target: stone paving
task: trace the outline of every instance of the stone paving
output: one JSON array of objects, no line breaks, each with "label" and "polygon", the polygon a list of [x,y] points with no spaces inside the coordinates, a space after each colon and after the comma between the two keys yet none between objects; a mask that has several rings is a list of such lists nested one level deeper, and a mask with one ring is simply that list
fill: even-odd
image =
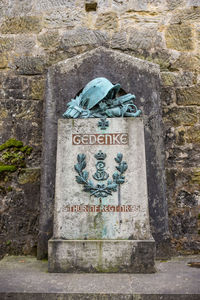
[{"label": "stone paving", "polygon": [[186,300],[190,299],[195,300],[200,299],[200,269],[195,267],[189,267],[188,262],[200,262],[200,255],[193,256],[177,257],[167,261],[156,261],[157,273],[151,274],[76,274],[48,273],[47,268],[47,261],[37,261],[35,257],[27,256],[6,256],[0,262],[0,299],[11,299],[15,300],[32,299],[57,299],[61,300],[65,299],[69,300],[84,299],[100,299],[104,300],[108,299],[149,300],[182,299]]}]

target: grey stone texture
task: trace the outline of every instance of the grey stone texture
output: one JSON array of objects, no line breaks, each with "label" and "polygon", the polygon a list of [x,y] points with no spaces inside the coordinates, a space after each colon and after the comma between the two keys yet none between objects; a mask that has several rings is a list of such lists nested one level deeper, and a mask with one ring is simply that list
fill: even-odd
[{"label": "grey stone texture", "polygon": [[145,128],[145,138],[148,192],[151,230],[157,245],[157,257],[161,256],[165,257],[169,255],[168,242],[169,235],[168,230],[167,207],[165,196],[164,169],[164,151],[162,127],[161,112],[161,104],[159,98],[160,83],[159,74],[159,66],[118,52],[99,48],[90,52],[62,62],[49,69],[47,77],[47,84],[44,123],[43,156],[42,160],[43,164],[43,172],[41,184],[41,207],[40,228],[38,252],[38,258],[43,257],[47,251],[47,241],[52,236],[53,224],[53,211],[55,180],[56,149],[57,131],[57,121],[66,109],[66,102],[73,98],[92,79],[96,77],[106,77],[113,83],[119,82],[123,90],[127,93],[132,93],[136,95],[136,105],[142,109]]},{"label": "grey stone texture", "polygon": [[[49,272],[108,272],[149,273],[154,272],[155,243],[150,232],[148,203],[144,135],[144,126],[141,118],[110,118],[108,128],[102,131],[98,126],[98,119],[58,120],[57,156],[56,165],[56,173],[53,238],[48,243]],[[96,197],[87,192],[83,192],[83,187],[76,180],[77,173],[74,167],[77,163],[78,155],[85,154],[86,169],[88,173],[88,180],[92,180],[95,186],[102,183],[107,185],[107,181],[96,181],[93,175],[97,172],[97,161],[95,156],[101,151],[106,156],[101,163],[105,163],[105,171],[108,176],[108,180],[113,180],[112,175],[116,170],[116,163],[114,159],[120,152],[123,156],[123,161],[127,163],[127,169],[123,176],[125,176],[125,181],[117,191],[112,191],[111,195],[100,196]],[[101,137],[100,144],[88,140],[89,144],[85,144],[85,137],[82,144],[78,145],[81,134],[86,137],[91,134]],[[94,208],[101,208],[102,212],[73,211],[79,207],[84,207],[87,205]],[[114,133],[116,137],[123,133],[123,139],[110,139]],[[120,207],[121,212],[112,211],[109,207]],[[102,142],[103,135],[110,137]],[[133,209],[127,211],[128,206]]]},{"label": "grey stone texture", "polygon": [[[200,0],[125,0],[98,0],[96,11],[86,11],[84,0],[67,1],[61,0],[0,0],[0,27],[2,31],[0,37],[0,99],[4,101],[0,111],[0,131],[2,144],[11,136],[24,141],[28,145],[34,141],[34,166],[40,167],[42,119],[41,113],[33,122],[25,120],[26,115],[24,109],[22,115],[5,120],[5,100],[9,107],[8,99],[12,99],[12,106],[27,105],[28,101],[43,99],[44,84],[38,81],[38,73],[46,78],[47,67],[58,62],[85,52],[102,45],[159,65],[161,72],[169,73],[162,82],[161,102],[165,128],[163,134],[166,155],[165,164],[165,170],[168,178],[166,187],[167,201],[169,205],[169,220],[174,218],[174,214],[182,214],[182,224],[187,210],[197,219],[195,233],[190,233],[190,223],[184,230],[184,236],[174,238],[176,226],[170,226],[171,248],[175,254],[182,254],[195,253],[200,250],[200,239],[199,204],[194,208],[190,207],[178,207],[177,197],[183,190],[199,199],[200,170],[199,159],[199,139],[198,135],[199,121],[198,91],[196,88],[199,82],[200,65],[199,52],[199,38]],[[1,78],[13,79],[13,75],[23,82],[23,88],[6,88]],[[70,36],[69,30],[72,30],[79,44],[81,39],[86,41],[84,45],[68,47],[67,40],[62,38],[66,35]],[[191,124],[185,125],[184,119],[191,105],[195,111],[196,116]],[[2,254],[13,253],[21,242],[16,235],[12,241],[16,243],[14,247],[8,246],[3,250]],[[24,234],[24,244],[29,236],[35,238],[36,234]],[[11,173],[9,178],[15,186],[15,173]],[[9,215],[11,219],[15,216],[15,209]],[[176,114],[179,122],[174,125],[174,118]],[[83,33],[84,31],[88,37],[88,45]],[[42,103],[38,104],[38,108],[42,112]],[[131,49],[128,48],[130,38],[131,44]],[[6,220],[2,217],[2,223],[5,224]],[[137,37],[133,37],[133,32],[137,33]],[[20,245],[20,253],[24,253]],[[52,32],[52,39],[48,39]],[[166,108],[170,111],[166,115]],[[21,218],[26,218],[25,213]],[[80,32],[80,36],[75,32]],[[134,40],[138,46],[134,45]],[[98,35],[97,39],[93,37]],[[4,235],[4,243],[6,239]]]},{"label": "grey stone texture", "polygon": [[90,273],[154,273],[155,271],[154,261],[155,253],[155,242],[152,240],[110,240],[66,240],[52,239],[49,240],[48,255],[48,271],[54,273],[83,273],[81,272]]},{"label": "grey stone texture", "polygon": [[176,257],[169,261],[161,262],[157,260],[156,265],[157,272],[153,274],[71,274],[47,273],[48,264],[47,261],[37,261],[34,257],[26,256],[19,256],[5,257],[0,263],[0,295],[1,299],[23,300],[26,299],[60,299],[75,300],[79,299],[111,300],[139,300],[162,300],[195,300],[199,299],[200,289],[199,268],[189,266],[188,262],[198,262],[200,259],[199,255],[194,256]]}]

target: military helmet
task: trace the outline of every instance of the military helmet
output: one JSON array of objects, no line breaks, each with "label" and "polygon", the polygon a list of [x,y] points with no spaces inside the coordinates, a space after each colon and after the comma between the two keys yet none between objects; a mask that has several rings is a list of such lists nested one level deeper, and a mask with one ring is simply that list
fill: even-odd
[{"label": "military helmet", "polygon": [[[94,79],[87,84],[83,90],[81,94],[81,106],[87,109],[91,109],[92,108],[109,94],[112,98],[114,98],[117,93],[120,89],[120,84],[113,85],[108,79],[101,77]],[[112,97],[112,92],[114,92],[114,94]]]}]

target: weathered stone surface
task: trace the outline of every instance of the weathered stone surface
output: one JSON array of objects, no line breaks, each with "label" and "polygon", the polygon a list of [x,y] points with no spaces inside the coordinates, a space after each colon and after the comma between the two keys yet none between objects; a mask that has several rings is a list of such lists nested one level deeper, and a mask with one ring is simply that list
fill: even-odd
[{"label": "weathered stone surface", "polygon": [[8,51],[13,50],[14,46],[14,40],[13,38],[1,37],[0,38],[0,52],[4,52]]},{"label": "weathered stone surface", "polygon": [[[158,132],[162,131],[160,104],[158,89],[160,84],[159,75],[159,68],[157,65],[147,62],[113,51],[100,48],[95,50],[60,63],[49,70],[46,97],[47,105],[45,129],[44,135],[49,137],[44,140],[45,144],[44,147],[45,151],[43,159],[44,172],[42,179],[42,195],[41,210],[40,229],[38,253],[38,257],[44,257],[47,245],[47,240],[51,237],[54,191],[55,172],[56,134],[56,128],[57,120],[66,109],[66,94],[68,99],[72,98],[92,79],[96,77],[107,77],[112,83],[120,82],[123,90],[132,93],[136,95],[136,105],[144,111],[145,129],[145,138],[147,147],[149,147],[146,152],[147,160],[147,172],[149,196],[149,203],[151,227],[152,233],[158,244],[158,248],[165,244],[161,252],[156,253],[160,256],[167,256],[167,220],[166,216],[167,210],[164,191],[164,183],[163,162],[164,156],[162,140],[163,134]],[[77,71],[79,75],[77,78],[76,73]],[[49,235],[45,234],[49,231]],[[47,211],[46,207],[50,208]]]},{"label": "weathered stone surface", "polygon": [[177,104],[180,105],[186,105],[184,106],[191,105],[196,105],[200,106],[200,85],[196,85],[191,87],[185,88],[181,88],[176,90],[177,100]]},{"label": "weathered stone surface", "polygon": [[77,273],[81,272],[92,273],[155,273],[154,262],[154,242],[152,241],[112,240],[64,240],[56,239],[49,241],[49,251],[48,268],[49,272],[58,273]]},{"label": "weathered stone surface", "polygon": [[170,48],[180,51],[190,51],[194,50],[193,36],[192,27],[188,25],[178,25],[174,24],[176,25],[169,25],[166,30],[165,34],[166,42],[167,47]]},{"label": "weathered stone surface", "polygon": [[[8,253],[13,253],[18,254],[23,252],[24,246],[27,254],[36,254],[37,231],[38,225],[37,220],[39,212],[38,210],[39,198],[39,178],[39,172],[37,178],[29,175],[25,176],[27,164],[28,165],[32,164],[34,152],[33,148],[19,140],[13,138],[5,141],[0,147],[0,190],[1,218],[0,222],[1,236],[0,240],[1,242],[0,257]],[[2,168],[6,166],[15,167],[12,171],[8,169],[6,170]],[[19,185],[19,179],[21,175],[21,182],[24,186]],[[8,116],[3,122],[8,122]],[[32,191],[34,188],[34,194]],[[31,176],[33,180],[31,181]]]},{"label": "weathered stone surface", "polygon": [[195,108],[189,107],[191,108],[189,108],[175,107],[165,111],[164,117],[167,118],[168,121],[173,123],[175,125],[173,126],[187,125],[185,126],[193,125],[198,122],[197,112]]},{"label": "weathered stone surface", "polygon": [[23,184],[38,182],[40,179],[40,168],[28,168],[24,170],[20,173],[20,174],[18,178],[18,183],[21,185],[25,185]]},{"label": "weathered stone surface", "polygon": [[176,98],[175,94],[175,90],[171,88],[162,88],[161,91],[161,96],[160,96],[162,103],[163,106],[167,106],[170,105],[175,102]]},{"label": "weathered stone surface", "polygon": [[[147,191],[144,137],[142,120],[138,118],[114,118],[109,120],[109,126],[103,133],[105,135],[110,136],[123,133],[123,141],[119,138],[107,141],[105,136],[105,143],[87,140],[89,144],[81,143],[80,134],[85,136],[89,133],[103,137],[96,119],[58,120],[58,135],[57,154],[54,223],[53,239],[49,243],[49,272],[78,272],[82,270],[89,272],[144,272],[148,273],[154,271],[154,243],[150,231]],[[116,162],[114,159],[120,152],[123,156],[123,162],[127,162],[128,167],[124,174],[125,181],[118,191],[113,191],[109,194],[100,196],[84,192],[82,186],[76,179],[78,175],[74,167],[77,163],[77,157],[82,153],[86,155],[86,170],[90,170],[88,179],[93,181],[94,186],[101,184],[94,176],[98,171],[97,159],[95,156],[100,150],[107,156],[102,160],[105,165],[105,171],[109,179],[113,180],[112,175],[115,171]],[[77,211],[77,207],[85,207],[87,206],[103,210],[101,211]],[[149,253],[149,256],[140,257],[139,252]],[[121,212],[113,211],[113,207],[120,207]],[[74,246],[77,250],[77,254],[73,254]],[[103,180],[103,184],[107,185],[107,181]],[[75,243],[74,240],[81,240]]]},{"label": "weathered stone surface", "polygon": [[176,238],[184,237],[186,232],[189,234],[192,234],[197,233],[197,219],[189,213],[189,210],[181,210],[177,212],[174,212],[170,219],[170,227],[172,234],[173,237]]},{"label": "weathered stone surface", "polygon": [[118,28],[118,17],[116,13],[112,12],[107,12],[99,15],[96,21],[95,27],[98,29],[109,30],[117,30]]},{"label": "weathered stone surface", "polygon": [[138,0],[129,0],[128,3],[128,7],[126,7],[130,10],[139,11],[149,11],[153,10],[158,7],[163,7],[163,1],[161,0],[146,0],[142,1]]},{"label": "weathered stone surface", "polygon": [[[69,274],[47,273],[48,262],[46,260],[38,261],[35,257],[27,256],[5,256],[0,262],[1,275],[0,286],[0,293],[2,300],[41,300],[41,298],[51,300],[59,299],[66,300],[134,300],[138,299],[143,300],[199,300],[200,287],[199,286],[199,269],[194,267],[190,267],[189,262],[198,263],[200,259],[200,255],[191,255],[187,256],[179,256],[167,261],[157,261],[156,264],[157,273],[148,275],[146,274]],[[60,284],[53,284],[58,281]]]},{"label": "weathered stone surface", "polygon": [[169,0],[165,1],[167,2],[167,7],[169,10],[173,10],[182,6],[185,4],[185,0]]},{"label": "weathered stone surface", "polygon": [[59,43],[59,34],[57,30],[55,31],[48,31],[42,34],[38,35],[38,37],[37,38],[43,48],[49,50],[51,48],[57,48],[57,47]]},{"label": "weathered stone surface", "polygon": [[54,10],[61,7],[62,9],[66,8],[70,8],[73,9],[76,5],[76,1],[72,0],[64,1],[66,0],[58,0],[54,1],[50,0],[35,0],[35,10],[41,11]]},{"label": "weathered stone surface", "polygon": [[29,94],[31,99],[43,100],[44,98],[45,85],[45,81],[44,78],[35,78],[37,79],[30,80],[29,84],[30,86],[30,94]]},{"label": "weathered stone surface", "polygon": [[198,193],[193,193],[193,194],[188,192],[184,190],[180,190],[176,198],[176,203],[177,207],[183,208],[184,207],[194,207],[198,205]]},{"label": "weathered stone surface", "polygon": [[171,64],[171,68],[174,69],[183,69],[183,70],[195,72],[195,71],[199,72],[200,70],[200,56],[196,55],[191,55],[188,53],[182,53],[176,61]]},{"label": "weathered stone surface", "polygon": [[188,0],[187,3],[188,6],[192,6],[195,7],[196,5],[196,7],[200,6],[200,1],[198,0]]},{"label": "weathered stone surface", "polygon": [[84,23],[85,16],[85,12],[83,11],[78,8],[75,10],[68,10],[58,9],[54,10],[54,9],[48,12],[44,15],[44,19],[45,25],[47,28],[60,28],[64,27],[66,29],[70,29],[77,25],[80,26]]},{"label": "weathered stone surface", "polygon": [[200,126],[198,125],[199,126],[195,126],[191,127],[187,130],[186,141],[189,143],[195,143],[200,144]]},{"label": "weathered stone surface", "polygon": [[141,50],[143,50],[147,51],[153,48],[154,48],[158,47],[162,45],[162,39],[158,32],[156,28],[151,26],[146,26],[142,28],[135,27],[137,28],[131,28],[129,40],[128,48],[137,52],[141,52]]},{"label": "weathered stone surface", "polygon": [[[109,126],[103,133],[98,126],[96,119],[79,120],[59,120],[58,127],[57,161],[56,176],[54,222],[54,238],[61,238],[73,240],[80,239],[113,239],[117,240],[124,239],[145,240],[151,239],[150,231],[146,181],[146,171],[145,150],[143,132],[143,121],[139,118],[113,118],[109,120]],[[87,192],[83,192],[83,186],[76,182],[76,178],[77,174],[73,166],[77,164],[77,158],[78,154],[82,153],[86,155],[86,170],[89,170],[89,179],[93,181],[95,185],[102,182],[94,181],[93,176],[97,171],[96,167],[97,161],[95,157],[100,150],[107,155],[104,162],[106,172],[111,180],[115,169],[116,162],[114,159],[120,152],[123,156],[123,160],[128,164],[128,168],[124,174],[125,178],[125,183],[120,187],[121,193],[113,192],[109,195],[94,197]],[[133,211],[119,214],[110,212],[87,214],[68,211],[67,207],[86,205],[95,206],[102,205],[107,207],[108,203],[110,205],[129,205],[133,206]],[[88,133],[95,135],[103,137],[101,134],[117,134],[116,141],[113,139],[98,142],[90,141],[86,145],[84,140],[81,145],[80,135],[86,135],[86,139]],[[120,132],[125,135],[122,140],[119,136]],[[72,136],[76,134],[78,137],[72,140]],[[129,160],[130,156],[133,159]],[[107,184],[104,179],[104,184]]]},{"label": "weathered stone surface", "polygon": [[4,0],[6,7],[6,14],[5,12],[4,17],[6,16],[13,17],[26,16],[31,13],[32,7],[33,9],[34,1],[36,0],[30,0],[14,1],[10,1],[8,0],[7,3]]},{"label": "weathered stone surface", "polygon": [[32,32],[37,33],[41,31],[42,27],[41,23],[41,19],[37,17],[33,16],[26,16],[24,17],[17,17],[9,18],[2,23],[0,30],[3,34],[11,34],[26,33],[30,33]]},{"label": "weathered stone surface", "polygon": [[4,75],[2,78],[1,94],[1,98],[4,99],[24,99],[27,97],[28,81],[26,77],[13,76],[13,75],[8,76]]},{"label": "weathered stone surface", "polygon": [[117,32],[112,35],[111,42],[111,48],[118,49],[122,49],[124,50],[128,48],[127,38],[127,34],[124,32]]},{"label": "weathered stone surface", "polygon": [[0,57],[0,69],[4,69],[7,68],[8,64],[8,55],[4,53],[5,54],[1,54]]},{"label": "weathered stone surface", "polygon": [[95,31],[89,30],[85,28],[77,28],[79,29],[66,31],[63,36],[61,41],[60,48],[64,50],[68,50],[69,48],[81,46],[90,46],[94,47],[95,46],[99,46],[107,44],[108,40],[108,35],[99,31]]},{"label": "weathered stone surface", "polygon": [[200,8],[195,6],[190,8],[178,10],[177,12],[178,13],[173,16],[172,17],[170,21],[172,23],[181,24],[187,22],[187,23],[198,22],[200,19]]},{"label": "weathered stone surface", "polygon": [[25,35],[20,34],[15,37],[15,55],[19,55],[20,56],[25,55],[30,56],[31,53],[34,52],[34,48],[36,48],[36,40],[35,36],[28,37]]},{"label": "weathered stone surface", "polygon": [[46,62],[46,58],[41,56],[35,57],[24,56],[17,58],[16,57],[14,64],[18,74],[25,75],[36,75],[41,74],[45,71],[47,67]]}]

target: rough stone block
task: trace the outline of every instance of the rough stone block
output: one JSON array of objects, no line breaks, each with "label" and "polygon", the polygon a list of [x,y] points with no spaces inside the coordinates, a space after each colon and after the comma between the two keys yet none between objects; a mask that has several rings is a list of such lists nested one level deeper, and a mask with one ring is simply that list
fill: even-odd
[{"label": "rough stone block", "polygon": [[168,48],[171,48],[180,51],[190,51],[194,50],[193,36],[192,27],[188,25],[179,25],[173,24],[175,25],[169,25],[165,32],[166,44]]},{"label": "rough stone block", "polygon": [[0,37],[0,52],[4,52],[9,51],[14,49],[14,38]]},{"label": "rough stone block", "polygon": [[194,55],[187,53],[182,53],[179,57],[178,59],[171,63],[171,68],[175,70],[180,69],[187,71],[195,71],[199,72],[200,70],[200,57],[198,55]]},{"label": "rough stone block", "polygon": [[56,48],[58,46],[59,42],[59,34],[57,30],[55,31],[48,31],[42,34],[38,35],[38,37],[37,38],[40,43],[41,47],[43,47],[45,49],[49,50],[51,48]]},{"label": "rough stone block", "polygon": [[36,0],[35,3],[35,10],[37,11],[41,11],[54,10],[60,8],[64,9],[65,8],[69,8],[73,9],[76,5],[76,1],[74,0],[53,0],[55,1],[49,0]]},{"label": "rough stone block", "polygon": [[17,73],[23,75],[38,75],[44,73],[45,69],[47,68],[46,64],[46,60],[45,57],[33,57],[23,56],[25,57],[20,57],[15,59],[14,63],[17,70]]},{"label": "rough stone block", "polygon": [[200,127],[199,125],[197,126],[193,126],[188,129],[186,135],[186,140],[189,144],[190,143],[200,144]]},{"label": "rough stone block", "polygon": [[181,108],[175,107],[165,111],[164,118],[166,119],[170,122],[175,126],[186,125],[184,126],[194,125],[198,120],[196,108],[191,108],[193,107],[188,108],[184,108],[180,107]]},{"label": "rough stone block", "polygon": [[26,16],[24,17],[14,17],[6,19],[2,24],[0,30],[3,34],[11,34],[26,33],[30,33],[35,32],[33,33],[38,33],[41,31],[42,27],[41,20],[39,17],[31,16]]},{"label": "rough stone block", "polygon": [[114,12],[105,12],[107,13],[103,13],[99,15],[96,21],[95,27],[98,29],[105,30],[117,30],[118,28],[118,17],[116,13]]},{"label": "rough stone block", "polygon": [[154,264],[155,246],[153,241],[144,241],[122,240],[124,241],[116,240],[69,240],[57,240],[49,240],[49,258],[48,260],[49,272],[63,273],[83,272],[106,273],[154,273],[155,269]]},{"label": "rough stone block", "polygon": [[188,7],[189,6],[197,7],[200,6],[200,1],[198,0],[188,0],[187,3]]},{"label": "rough stone block", "polygon": [[196,85],[194,86],[185,88],[181,88],[176,90],[177,100],[177,104],[180,105],[196,105],[200,106],[200,85]]},{"label": "rough stone block", "polygon": [[93,31],[85,28],[79,28],[75,30],[69,30],[65,32],[63,36],[60,44],[60,48],[64,50],[68,50],[69,48],[81,46],[93,46],[91,47],[98,46],[108,44],[108,36],[107,34],[97,30]]},{"label": "rough stone block", "polygon": [[139,51],[142,49],[143,50],[149,50],[153,48],[158,47],[162,45],[162,39],[160,35],[158,33],[156,28],[152,28],[151,26],[146,26],[142,28],[131,28],[130,33],[129,43],[128,48],[132,50]]},{"label": "rough stone block", "polygon": [[200,18],[200,7],[190,7],[192,8],[180,9],[182,10],[177,10],[177,13],[173,15],[170,21],[171,25],[172,23],[179,24],[187,23],[189,24],[195,22],[199,22]]},{"label": "rough stone block", "polygon": [[49,28],[59,28],[63,27],[66,29],[71,29],[75,26],[77,25],[79,26],[83,25],[85,18],[85,12],[79,8],[77,8],[73,10],[67,9],[69,10],[64,10],[60,8],[61,9],[59,9],[48,11],[47,12],[44,16],[44,22],[46,27]]},{"label": "rough stone block", "polygon": [[111,42],[111,48],[118,49],[126,49],[128,48],[127,37],[126,33],[124,32],[117,32],[112,35]]},{"label": "rough stone block", "polygon": [[44,96],[45,84],[45,82],[43,78],[38,78],[33,80],[32,80],[29,82],[30,86],[30,92],[29,96],[31,99],[42,100],[43,100]]},{"label": "rough stone block", "polygon": [[1,54],[0,57],[0,69],[4,69],[7,68],[8,64],[8,55],[4,53],[5,54]]}]

